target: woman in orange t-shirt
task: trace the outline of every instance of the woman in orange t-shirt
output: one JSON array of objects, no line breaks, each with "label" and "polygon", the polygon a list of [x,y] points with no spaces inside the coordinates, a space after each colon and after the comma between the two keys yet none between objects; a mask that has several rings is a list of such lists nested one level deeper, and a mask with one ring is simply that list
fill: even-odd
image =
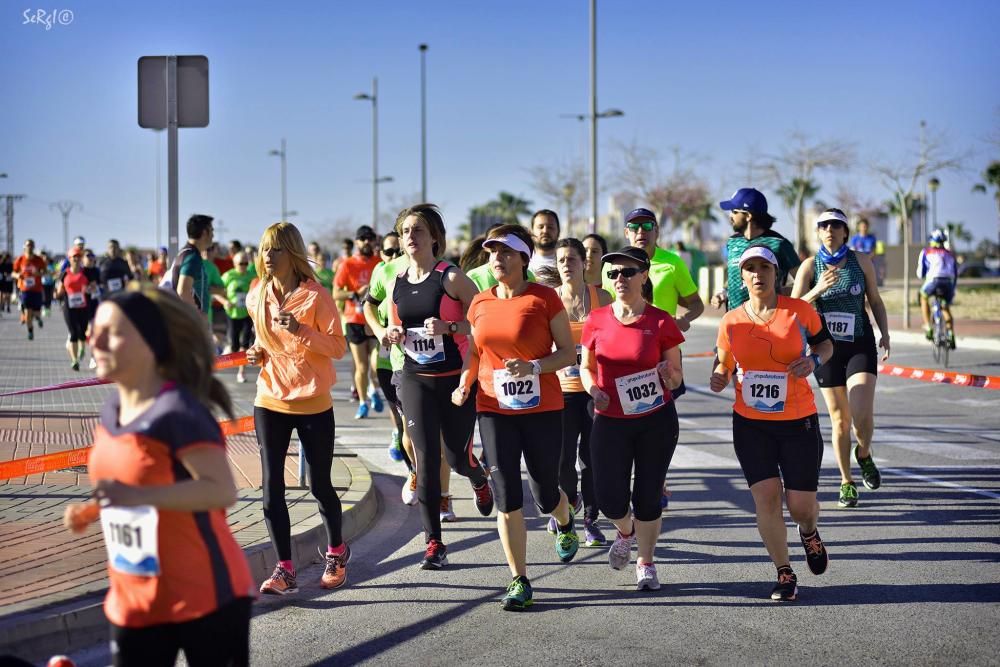
[{"label": "woman in orange t-shirt", "polygon": [[483,246],[489,250],[489,265],[499,284],[478,294],[469,306],[468,319],[472,327],[472,340],[458,387],[454,390],[452,400],[460,406],[469,398],[471,387],[478,377],[479,385],[476,400],[480,432],[492,474],[500,537],[513,578],[502,601],[504,610],[518,611],[532,605],[532,590],[526,574],[526,527],[524,522],[520,462],[523,454],[533,496],[540,511],[557,519],[556,553],[562,562],[570,562],[579,547],[570,503],[559,486],[559,464],[563,399],[556,371],[573,363],[575,355],[567,314],[556,290],[527,281],[527,266],[534,248],[530,235],[524,227],[508,224],[491,229]]},{"label": "woman in orange t-shirt", "polygon": [[278,560],[274,572],[260,587],[261,593],[283,595],[298,591],[295,569],[292,559],[290,519],[285,498],[284,465],[293,429],[297,432],[307,464],[310,490],[318,502],[328,537],[325,570],[320,582],[322,588],[336,588],[344,584],[350,552],[341,535],[342,507],[331,480],[335,427],[331,393],[336,377],[332,361],[343,357],[347,344],[333,297],[315,278],[301,235],[294,225],[283,222],[268,226],[262,237],[256,267],[259,280],[247,295],[246,306],[257,336],[255,344],[247,350],[247,362],[260,365],[254,411],[256,433],[261,452],[264,517]]},{"label": "woman in orange t-shirt", "polygon": [[822,436],[808,376],[834,353],[830,335],[815,309],[807,302],[776,294],[777,258],[765,245],[750,245],[738,259],[743,282],[748,289],[749,300],[723,317],[717,337],[718,361],[710,380],[711,391],[722,392],[735,374],[736,394],[733,416],[733,444],[755,503],[758,529],[777,570],[778,581],[770,597],[776,601],[796,600],[798,582],[788,559],[787,531],[782,511],[782,491],[804,547],[809,568],[817,576],[827,568],[827,552],[817,530],[818,506],[816,495],[823,450]]},{"label": "woman in orange t-shirt", "polygon": [[111,626],[114,665],[172,664],[181,649],[190,665],[247,665],[251,602],[255,591],[246,559],[228,527],[225,508],[235,503],[237,492],[226,456],[224,436],[207,406],[212,404],[231,417],[233,409],[224,386],[212,375],[213,351],[199,313],[169,292],[134,286],[107,297],[97,309],[91,341],[98,377],[115,382],[117,389],[103,407],[87,465],[96,500],[67,507],[63,521],[72,532],[81,532],[100,517],[108,555],[109,590],[103,607]]}]

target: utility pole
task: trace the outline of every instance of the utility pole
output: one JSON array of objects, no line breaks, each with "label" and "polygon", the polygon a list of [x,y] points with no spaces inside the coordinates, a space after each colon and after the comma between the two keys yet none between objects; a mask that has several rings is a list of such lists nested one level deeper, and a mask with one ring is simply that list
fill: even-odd
[{"label": "utility pole", "polygon": [[6,222],[5,228],[6,232],[6,252],[12,256],[14,255],[14,202],[25,198],[25,195],[20,194],[16,195],[0,195],[0,198],[6,198],[5,214]]},{"label": "utility pole", "polygon": [[70,244],[69,237],[69,220],[70,214],[74,208],[83,211],[83,205],[78,202],[69,200],[63,200],[49,205],[51,209],[58,209],[63,218],[63,247],[68,249]]}]

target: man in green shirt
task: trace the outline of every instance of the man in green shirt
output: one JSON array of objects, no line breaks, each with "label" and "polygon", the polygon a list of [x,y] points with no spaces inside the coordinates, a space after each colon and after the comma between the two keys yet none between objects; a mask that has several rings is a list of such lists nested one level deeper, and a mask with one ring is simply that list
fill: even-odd
[{"label": "man in green shirt", "polygon": [[309,258],[313,264],[314,272],[319,283],[332,293],[334,273],[327,265],[325,256],[321,248],[317,242],[311,242],[308,247]]},{"label": "man in green shirt", "polygon": [[210,309],[209,286],[201,253],[212,245],[214,237],[213,217],[196,213],[190,217],[186,224],[188,241],[180,250],[171,269],[170,283],[182,300],[193,305],[206,314]]},{"label": "man in green shirt", "polygon": [[[230,353],[249,349],[254,341],[252,322],[246,307],[246,296],[255,277],[249,270],[249,264],[247,256],[244,252],[238,252],[233,256],[234,268],[221,275],[225,290],[224,310],[228,319],[228,332]],[[237,382],[245,383],[244,366],[240,366],[237,375]]]},{"label": "man in green shirt", "polygon": [[727,239],[724,256],[726,260],[726,279],[727,289],[720,291],[713,296],[711,302],[714,306],[728,311],[738,307],[748,300],[748,291],[743,283],[739,267],[739,259],[749,245],[766,245],[778,259],[777,288],[780,293],[787,295],[791,293],[791,286],[784,287],[788,278],[794,278],[801,261],[793,245],[784,237],[771,229],[776,219],[768,213],[767,201],[764,195],[754,188],[741,188],[735,192],[731,199],[720,203],[721,208],[730,212],[730,220],[734,234]]}]

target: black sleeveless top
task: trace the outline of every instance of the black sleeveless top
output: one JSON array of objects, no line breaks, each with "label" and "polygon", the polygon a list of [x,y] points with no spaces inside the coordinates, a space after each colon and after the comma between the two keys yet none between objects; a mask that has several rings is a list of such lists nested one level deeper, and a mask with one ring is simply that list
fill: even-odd
[{"label": "black sleeveless top", "polygon": [[[449,333],[438,336],[420,336],[424,331],[424,322],[429,318],[449,319],[441,314],[443,300],[456,301],[445,292],[444,283],[446,275],[454,266],[444,261],[439,261],[429,276],[418,283],[410,283],[406,270],[397,277],[393,292],[393,305],[400,323],[407,332],[407,339],[404,345],[404,371],[425,374],[440,374],[461,369],[463,362],[462,356],[453,336]],[[410,330],[419,330],[416,335]]]}]

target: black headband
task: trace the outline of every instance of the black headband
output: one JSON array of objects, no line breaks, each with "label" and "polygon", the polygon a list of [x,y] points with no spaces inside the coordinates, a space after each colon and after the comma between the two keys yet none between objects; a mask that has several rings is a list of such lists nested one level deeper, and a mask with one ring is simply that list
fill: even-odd
[{"label": "black headband", "polygon": [[166,329],[166,325],[160,310],[153,301],[140,292],[119,292],[105,297],[104,301],[113,303],[119,307],[137,330],[153,352],[157,363],[161,363],[168,357],[170,350],[169,340]]}]

